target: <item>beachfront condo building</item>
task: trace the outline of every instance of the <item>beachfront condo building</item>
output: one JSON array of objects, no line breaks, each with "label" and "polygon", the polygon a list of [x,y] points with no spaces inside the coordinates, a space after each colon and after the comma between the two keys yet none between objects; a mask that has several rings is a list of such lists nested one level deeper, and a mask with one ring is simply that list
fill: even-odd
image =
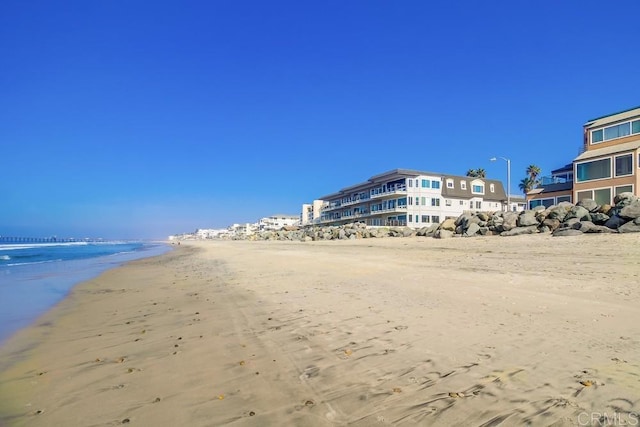
[{"label": "beachfront condo building", "polygon": [[[507,197],[502,183],[497,180],[464,176],[459,176],[405,169],[396,169],[371,177],[365,182],[347,187],[318,199],[321,214],[311,222],[322,225],[338,225],[353,222],[363,222],[370,226],[405,226],[419,228],[439,223],[448,218],[456,218],[464,212],[483,211],[498,211],[507,209]],[[302,215],[309,217],[308,205],[304,205]]]},{"label": "beachfront condo building", "polygon": [[590,120],[584,126],[584,150],[573,162],[574,170],[573,195],[576,202],[585,199],[594,199],[599,205],[612,204],[615,196],[623,192],[631,192],[639,196],[640,176],[639,172],[640,158],[640,106],[632,109]]},{"label": "beachfront condo building", "polygon": [[600,205],[612,205],[616,195],[625,192],[630,192],[640,196],[640,107],[589,120],[583,127],[583,147],[580,154],[570,164],[553,171],[550,178],[544,178],[538,187],[528,192],[527,197],[529,209],[541,205],[547,207],[565,201],[576,203],[585,199],[593,199]]}]

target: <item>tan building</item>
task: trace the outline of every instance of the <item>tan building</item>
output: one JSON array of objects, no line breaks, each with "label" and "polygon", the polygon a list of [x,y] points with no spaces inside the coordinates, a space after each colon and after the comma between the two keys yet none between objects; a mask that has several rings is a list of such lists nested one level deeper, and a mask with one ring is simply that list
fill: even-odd
[{"label": "tan building", "polygon": [[527,193],[528,208],[532,208],[539,205],[550,206],[565,201],[576,203],[584,199],[594,199],[599,205],[612,204],[615,196],[623,192],[631,192],[639,196],[640,187],[640,106],[632,109],[590,120],[584,126],[584,149],[572,163],[552,172],[552,177],[544,178],[539,186]]},{"label": "tan building", "polygon": [[640,176],[638,166],[640,147],[640,107],[590,120],[584,126],[584,152],[574,159],[573,165],[574,169],[573,199],[576,203],[583,199],[594,199],[599,205],[612,204],[615,196],[623,192],[631,192],[639,196]]}]

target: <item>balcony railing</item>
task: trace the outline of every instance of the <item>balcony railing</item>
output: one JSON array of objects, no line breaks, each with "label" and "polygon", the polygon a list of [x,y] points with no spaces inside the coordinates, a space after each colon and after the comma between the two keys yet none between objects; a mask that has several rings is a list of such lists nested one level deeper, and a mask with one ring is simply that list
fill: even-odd
[{"label": "balcony railing", "polygon": [[370,199],[385,197],[387,196],[401,194],[406,194],[407,190],[406,185],[400,185],[400,184],[392,187],[386,188],[382,188],[380,192],[371,194]]}]

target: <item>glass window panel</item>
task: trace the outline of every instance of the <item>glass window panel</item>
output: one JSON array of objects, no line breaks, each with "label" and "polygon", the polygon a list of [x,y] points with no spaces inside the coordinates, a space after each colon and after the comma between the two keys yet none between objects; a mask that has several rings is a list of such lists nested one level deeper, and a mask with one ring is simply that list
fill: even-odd
[{"label": "glass window panel", "polygon": [[439,189],[440,187],[440,182],[438,181],[433,181],[432,180],[431,185],[432,183],[431,188],[435,189]]},{"label": "glass window panel", "polygon": [[617,125],[608,127],[604,129],[604,140],[608,140],[621,137],[626,136],[630,134],[630,122],[626,122],[628,123],[624,123]]},{"label": "glass window panel", "polygon": [[601,129],[592,132],[592,143],[594,143],[603,141],[603,130]]},{"label": "glass window panel", "polygon": [[577,200],[578,202],[585,199],[593,199],[593,192],[590,190],[586,191],[582,191],[577,193]]},{"label": "glass window panel", "polygon": [[628,123],[625,123],[618,125],[619,129],[619,136],[621,137],[630,135],[630,122],[626,122]]},{"label": "glass window panel", "polygon": [[589,162],[577,164],[576,168],[577,172],[577,181],[580,182],[611,177],[611,162],[609,158]]},{"label": "glass window panel", "polygon": [[625,192],[632,192],[633,190],[633,189],[632,185],[628,185],[624,186],[621,186],[615,187],[615,195],[618,195]]},{"label": "glass window panel", "polygon": [[632,132],[633,134],[640,133],[640,120],[637,120],[632,122]]},{"label": "glass window panel", "polygon": [[615,172],[616,176],[632,175],[633,169],[632,161],[633,157],[630,153],[629,155],[619,156],[615,158]]},{"label": "glass window panel", "polygon": [[617,126],[610,126],[612,127],[605,128],[604,131],[604,139],[607,140],[613,139],[618,137],[619,131]]},{"label": "glass window panel", "polygon": [[595,202],[599,205],[610,204],[611,202],[611,191],[610,187],[605,189],[599,189],[594,191],[595,196],[594,198]]},{"label": "glass window panel", "polygon": [[571,196],[559,196],[556,198],[557,202],[557,203],[566,202],[571,202]]}]

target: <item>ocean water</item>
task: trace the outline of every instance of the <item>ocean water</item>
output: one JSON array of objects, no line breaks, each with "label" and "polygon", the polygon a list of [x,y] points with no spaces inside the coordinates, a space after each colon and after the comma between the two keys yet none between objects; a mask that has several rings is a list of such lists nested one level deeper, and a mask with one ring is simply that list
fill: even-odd
[{"label": "ocean water", "polygon": [[31,324],[40,316],[64,298],[76,284],[92,278],[109,269],[133,260],[163,254],[171,249],[169,245],[161,243],[135,242],[74,242],[66,243],[0,244],[0,345],[15,332]]}]

